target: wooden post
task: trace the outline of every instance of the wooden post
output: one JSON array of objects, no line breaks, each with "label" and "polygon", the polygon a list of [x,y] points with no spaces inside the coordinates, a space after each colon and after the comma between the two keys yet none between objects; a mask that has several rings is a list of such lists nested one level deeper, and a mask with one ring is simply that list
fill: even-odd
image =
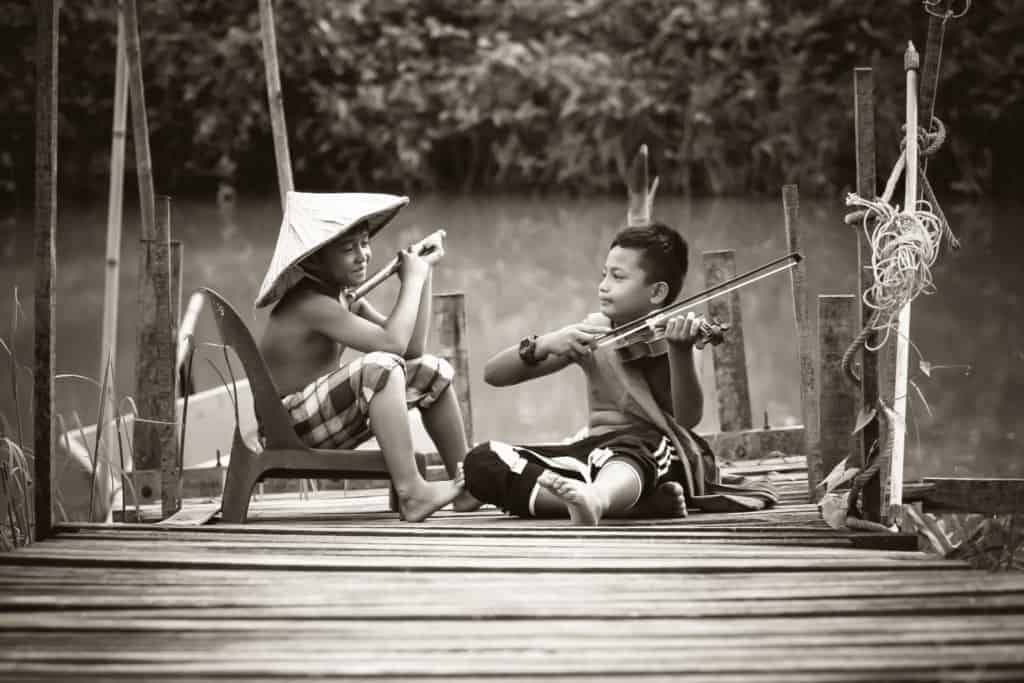
[{"label": "wooden post", "polygon": [[[98,456],[109,472],[115,456],[116,403],[117,335],[119,308],[120,253],[123,218],[123,198],[127,103],[127,75],[124,8],[122,3],[118,3],[114,101],[108,205],[101,353],[97,377],[108,377],[103,397],[103,414],[110,421],[97,426],[97,434],[103,447],[99,451]],[[108,506],[101,500],[101,509]],[[104,476],[102,492],[107,483]]]},{"label": "wooden post", "polygon": [[[911,305],[908,301],[900,310],[896,343],[896,377],[894,391],[894,425],[893,446],[890,465],[889,499],[887,503],[888,519],[896,519],[902,503],[903,468],[907,419],[907,393],[909,362],[909,342],[911,315]],[[908,46],[904,59],[906,74],[906,164],[904,176],[904,212],[910,213],[916,210],[918,170],[918,144],[916,129],[918,120],[917,101],[917,70],[919,66],[919,56],[911,41]]]},{"label": "wooden post", "polygon": [[123,0],[126,47],[126,58],[128,69],[128,81],[133,127],[133,144],[135,149],[136,169],[139,187],[141,212],[142,216],[141,235],[143,240],[153,240],[155,236],[155,194],[153,185],[152,170],[144,92],[138,19],[136,5],[136,0]]},{"label": "wooden post", "polygon": [[433,295],[433,333],[438,356],[450,362],[455,371],[454,387],[462,414],[467,442],[472,446],[473,428],[469,376],[469,360],[466,329],[465,298],[463,293],[445,293]]},{"label": "wooden post", "polygon": [[[874,198],[876,194],[876,157],[873,74],[871,68],[854,69],[855,135],[857,178],[857,194],[864,198]],[[877,353],[867,350],[877,344],[877,336],[871,333],[866,339],[865,346],[860,349],[862,379],[859,405],[869,410],[877,406],[879,394],[879,361]],[[872,276],[868,268],[871,262],[871,247],[859,225],[854,227],[857,242],[858,262],[858,301],[862,302],[858,309],[858,330],[863,328],[873,311],[863,303],[863,293],[872,286]],[[882,483],[888,480],[888,473],[881,473],[863,488],[863,507],[866,519],[877,522],[881,520]],[[879,437],[878,420],[872,420],[863,429],[860,436],[861,467],[866,465],[870,454]]]},{"label": "wooden post", "polygon": [[[739,293],[734,291],[726,297],[720,297],[708,303],[709,316],[732,324],[723,342],[713,347],[713,355],[721,431],[737,431],[752,428],[752,420]],[[703,254],[706,287],[711,287],[736,275],[735,252],[731,250],[707,252]]]},{"label": "wooden post", "polygon": [[175,394],[175,318],[171,312],[170,225],[170,199],[162,195],[158,200],[156,239],[142,242],[142,282],[140,288],[139,362],[137,372],[136,400],[141,417],[155,422],[135,421],[133,445],[135,470],[161,469],[162,510],[164,518],[174,513],[181,506],[177,494],[179,473],[176,435]]},{"label": "wooden post", "polygon": [[[811,322],[809,318],[806,285],[806,270],[803,260],[789,271],[797,337],[797,349],[799,361],[801,410],[804,433],[802,452],[808,457],[808,463],[817,458],[819,446],[819,423]],[[784,212],[787,248],[790,253],[802,251],[799,216],[799,188],[794,183],[782,186],[782,197]],[[809,478],[809,498],[813,501],[817,497]]]},{"label": "wooden post", "polygon": [[272,0],[260,0],[259,4],[262,42],[264,56],[268,97],[282,210],[285,208],[287,192],[294,188],[283,102],[283,98],[277,54],[276,35]]},{"label": "wooden post", "polygon": [[34,376],[33,406],[34,418],[34,523],[30,537],[37,542],[52,535],[51,481],[52,459],[55,444],[54,413],[55,319],[56,303],[54,293],[56,266],[55,240],[57,211],[58,75],[59,0],[37,0],[36,53],[35,215]]},{"label": "wooden post", "polygon": [[855,451],[857,441],[853,433],[856,416],[856,398],[854,389],[843,375],[842,360],[844,354],[856,335],[855,330],[858,306],[856,297],[852,295],[823,295],[818,297],[820,368],[819,412],[820,418],[818,460],[813,463],[808,459],[808,476],[811,487],[815,487],[839,462]]}]

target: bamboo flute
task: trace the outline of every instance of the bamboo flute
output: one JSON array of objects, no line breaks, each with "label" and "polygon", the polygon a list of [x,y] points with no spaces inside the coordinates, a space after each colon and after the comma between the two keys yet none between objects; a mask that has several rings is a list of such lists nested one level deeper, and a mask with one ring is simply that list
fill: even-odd
[{"label": "bamboo flute", "polygon": [[283,97],[277,53],[276,36],[272,0],[260,0],[259,4],[262,42],[265,65],[268,100],[272,129],[282,211],[285,209],[287,193],[294,188],[283,102]]},{"label": "bamboo flute", "polygon": [[52,535],[52,506],[51,475],[55,436],[53,417],[54,407],[55,328],[56,225],[57,213],[59,0],[36,0],[36,77],[34,269],[35,273],[34,311],[35,315],[33,400],[34,428],[33,432],[34,518],[31,537],[34,542]]},{"label": "bamboo flute", "polygon": [[[907,393],[909,362],[911,307],[909,302],[899,310],[894,397],[894,428],[893,445],[890,463],[890,480],[888,509],[890,521],[897,518],[902,501],[903,469],[907,421]],[[917,93],[917,71],[919,67],[919,55],[911,41],[905,53],[904,64],[906,73],[906,165],[904,176],[904,213],[913,213],[916,207],[918,170],[918,141],[916,132],[918,120]]]}]

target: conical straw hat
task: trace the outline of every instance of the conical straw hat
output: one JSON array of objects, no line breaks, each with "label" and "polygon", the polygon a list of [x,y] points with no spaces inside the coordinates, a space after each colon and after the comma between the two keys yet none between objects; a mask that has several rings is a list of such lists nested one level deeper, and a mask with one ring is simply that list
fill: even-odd
[{"label": "conical straw hat", "polygon": [[288,191],[284,215],[275,249],[255,303],[256,307],[266,306],[276,301],[303,277],[298,263],[327,243],[345,234],[363,221],[367,223],[371,237],[391,220],[409,201],[408,197],[377,193],[305,193]]}]

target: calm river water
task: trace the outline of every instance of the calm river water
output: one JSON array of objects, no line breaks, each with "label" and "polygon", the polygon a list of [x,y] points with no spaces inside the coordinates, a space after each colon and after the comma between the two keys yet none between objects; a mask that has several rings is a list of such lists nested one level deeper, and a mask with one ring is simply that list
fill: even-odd
[{"label": "calm river water", "polygon": [[[421,195],[375,239],[375,265],[383,264],[396,249],[441,226],[448,231],[448,255],[435,274],[435,291],[462,291],[466,296],[475,437],[537,441],[563,438],[586,422],[582,375],[573,370],[512,388],[494,389],[482,383],[482,367],[488,356],[523,337],[577,321],[594,308],[599,271],[609,239],[624,219],[625,201],[612,198],[443,197]],[[907,476],[944,475],[1023,476],[1024,309],[1022,305],[1024,250],[1018,236],[1024,205],[1003,203],[944,207],[964,246],[957,253],[944,250],[934,271],[937,292],[913,305],[912,338],[921,353],[912,357],[911,423],[908,431]],[[281,213],[276,197],[241,197],[232,210],[220,210],[213,201],[181,200],[172,206],[172,236],[184,242],[184,294],[201,285],[213,287],[234,303],[258,335],[266,317],[251,306],[275,243]],[[62,207],[59,219],[57,371],[98,377],[106,208],[101,204]],[[760,424],[766,411],[772,426],[800,423],[796,338],[788,281],[784,274],[741,292],[754,421]],[[720,199],[698,200],[658,197],[656,216],[682,230],[691,244],[691,269],[683,295],[703,289],[700,252],[734,248],[740,272],[786,253],[781,201]],[[843,205],[837,201],[803,203],[804,252],[812,294],[852,294],[856,276],[856,234],[842,223]],[[13,335],[11,325],[15,287],[27,315],[32,311],[32,215],[26,212],[0,225],[0,337],[24,359],[31,359],[31,318]],[[123,245],[117,389],[120,396],[133,393],[138,275],[138,207],[128,205]],[[60,380],[56,409],[67,416],[76,410],[84,423],[95,422],[96,391],[81,381]],[[717,422],[710,353],[701,358],[707,406],[701,430],[715,430]],[[0,362],[0,410],[13,421],[9,367]],[[199,388],[215,385],[217,377],[205,362],[197,363]],[[370,295],[385,310],[396,293],[392,282]],[[928,377],[918,366],[922,358],[933,365],[970,365],[970,370],[937,368]],[[211,321],[202,321],[200,337],[217,340]],[[21,397],[31,396],[31,383],[22,371]]]}]

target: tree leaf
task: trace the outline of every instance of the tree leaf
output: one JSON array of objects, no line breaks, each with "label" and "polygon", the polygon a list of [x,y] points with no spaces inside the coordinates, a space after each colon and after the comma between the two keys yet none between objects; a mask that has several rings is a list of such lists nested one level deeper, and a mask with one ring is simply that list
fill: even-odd
[{"label": "tree leaf", "polygon": [[852,434],[856,435],[860,432],[872,421],[877,417],[877,410],[875,407],[863,406],[858,415]]}]

